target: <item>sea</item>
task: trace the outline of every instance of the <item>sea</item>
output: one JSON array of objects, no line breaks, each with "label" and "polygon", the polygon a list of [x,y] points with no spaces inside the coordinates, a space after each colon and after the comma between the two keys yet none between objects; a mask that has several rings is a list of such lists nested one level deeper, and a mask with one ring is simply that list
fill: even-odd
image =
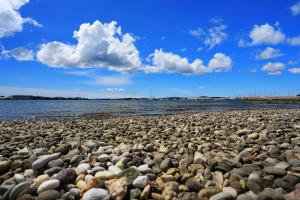
[{"label": "sea", "polygon": [[128,115],[157,115],[173,113],[188,112],[204,112],[211,111],[234,110],[272,109],[300,109],[300,104],[273,104],[249,103],[238,100],[213,100],[191,101],[167,100],[153,100],[148,100],[0,100],[0,120],[31,119],[35,118],[60,117],[76,117],[89,114],[95,114]]}]

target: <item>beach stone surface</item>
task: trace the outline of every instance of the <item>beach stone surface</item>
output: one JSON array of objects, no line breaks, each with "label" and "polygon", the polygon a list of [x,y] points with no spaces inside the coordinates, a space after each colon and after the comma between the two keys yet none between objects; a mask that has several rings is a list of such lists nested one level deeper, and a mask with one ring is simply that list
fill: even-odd
[{"label": "beach stone surface", "polygon": [[148,116],[92,116],[64,118],[11,120],[0,121],[0,199],[43,200],[61,199],[66,200],[108,200],[112,199],[121,200],[129,199],[180,200],[270,200],[295,200],[300,199],[300,110],[283,110],[260,110],[230,111],[172,114]]}]

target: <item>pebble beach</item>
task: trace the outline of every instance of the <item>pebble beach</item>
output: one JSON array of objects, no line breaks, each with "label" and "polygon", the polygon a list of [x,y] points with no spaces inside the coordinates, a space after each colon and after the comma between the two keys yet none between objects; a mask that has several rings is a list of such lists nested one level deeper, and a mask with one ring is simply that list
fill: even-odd
[{"label": "pebble beach", "polygon": [[188,200],[300,200],[300,109],[279,110],[254,110],[187,113],[150,116],[85,116],[81,117],[26,120],[14,120],[0,121],[0,199],[7,200],[53,200],[57,199],[74,200],[121,200],[125,199]]}]

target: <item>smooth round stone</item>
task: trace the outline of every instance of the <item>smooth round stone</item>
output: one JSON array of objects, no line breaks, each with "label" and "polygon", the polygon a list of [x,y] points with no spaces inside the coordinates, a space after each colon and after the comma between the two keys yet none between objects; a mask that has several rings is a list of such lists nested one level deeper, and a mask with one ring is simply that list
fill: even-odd
[{"label": "smooth round stone", "polygon": [[37,192],[38,194],[44,191],[50,190],[54,190],[60,186],[60,181],[56,179],[51,179],[53,180],[49,180],[44,182],[38,187]]},{"label": "smooth round stone", "polygon": [[80,163],[82,159],[81,156],[82,155],[76,155],[72,157],[70,161],[70,164],[73,166],[75,166]]},{"label": "smooth round stone", "polygon": [[113,166],[109,166],[108,169],[113,175],[117,175],[118,174],[122,171],[119,167],[112,165]]},{"label": "smooth round stone", "polygon": [[279,148],[284,149],[288,149],[290,147],[290,143],[283,143],[281,144],[280,144]]},{"label": "smooth round stone", "polygon": [[57,160],[53,160],[49,162],[48,162],[47,166],[49,167],[47,168],[58,167],[62,167],[64,163],[65,162],[61,159],[55,159]]},{"label": "smooth round stone", "polygon": [[96,148],[97,147],[97,143],[91,140],[90,140],[86,142],[85,145],[87,147],[91,149]]},{"label": "smooth round stone", "polygon": [[286,191],[289,192],[290,192],[294,190],[294,185],[288,182],[281,178],[279,178],[275,180],[274,183],[277,187],[282,188]]},{"label": "smooth round stone", "polygon": [[200,181],[193,178],[190,178],[186,180],[185,184],[190,191],[194,192],[198,192],[199,190],[203,188],[203,186],[200,182]]},{"label": "smooth round stone", "polygon": [[253,172],[249,175],[248,180],[255,180],[253,181],[257,180],[260,180],[260,175],[258,173],[254,172]]},{"label": "smooth round stone", "polygon": [[142,192],[140,189],[136,188],[135,189],[131,189],[130,192],[130,199],[139,199],[140,196]]},{"label": "smooth round stone", "polygon": [[282,176],[286,174],[286,170],[284,169],[279,168],[275,167],[265,167],[264,170],[264,172],[271,175],[275,175]]},{"label": "smooth round stone", "polygon": [[96,173],[95,176],[96,177],[100,179],[107,180],[111,179],[115,176],[111,173],[113,172],[107,171],[100,171]]},{"label": "smooth round stone", "polygon": [[167,158],[163,160],[160,164],[160,169],[163,171],[168,171],[166,170],[172,167],[172,163],[170,158]]},{"label": "smooth round stone", "polygon": [[54,190],[46,190],[48,191],[41,192],[38,196],[37,200],[56,200],[60,198],[60,193],[58,191]]},{"label": "smooth round stone", "polygon": [[133,186],[137,188],[143,189],[145,186],[149,184],[149,180],[148,176],[138,176],[133,182]]},{"label": "smooth round stone", "polygon": [[98,161],[100,162],[104,162],[109,160],[109,155],[107,154],[103,154],[99,156],[98,157]]},{"label": "smooth round stone", "polygon": [[59,172],[55,177],[55,179],[59,180],[61,184],[65,184],[74,183],[74,181],[76,178],[76,173],[73,169],[69,168],[68,169],[64,169]]},{"label": "smooth round stone", "polygon": [[49,174],[47,175],[51,176],[55,174],[58,173],[63,169],[60,167],[53,167],[51,168],[50,168],[44,171],[44,174]]},{"label": "smooth round stone", "polygon": [[248,138],[251,139],[258,139],[259,138],[259,134],[257,133],[252,133],[248,135]]},{"label": "smooth round stone", "polygon": [[93,188],[84,193],[83,198],[82,196],[82,200],[109,200],[110,198],[110,196],[106,190],[99,188]]},{"label": "smooth round stone", "polygon": [[9,195],[9,200],[15,200],[18,196],[19,195],[24,191],[29,188],[30,188],[31,184],[30,180],[25,182],[20,183],[14,187],[11,191]]},{"label": "smooth round stone", "polygon": [[93,179],[93,176],[89,174],[88,173],[85,177],[85,181],[87,182],[92,179]]},{"label": "smooth round stone", "polygon": [[60,152],[60,153],[64,154],[68,153],[71,146],[70,144],[62,144],[58,146],[55,150],[55,152]]},{"label": "smooth round stone", "polygon": [[259,197],[256,199],[261,200],[270,200],[268,199],[277,200],[283,200],[285,199],[283,194],[280,192],[274,189],[268,188],[266,188],[256,196]]},{"label": "smooth round stone", "polygon": [[223,192],[219,192],[221,193],[218,193],[209,198],[209,200],[230,200],[234,199],[232,195],[229,193]]},{"label": "smooth round stone", "polygon": [[86,174],[87,170],[89,170],[91,166],[90,165],[89,163],[83,163],[79,165],[78,165],[75,170],[76,174],[78,175],[82,174]]},{"label": "smooth round stone", "polygon": [[0,161],[0,176],[4,174],[10,170],[11,165],[11,161]]},{"label": "smooth round stone", "polygon": [[236,198],[237,194],[238,194],[236,190],[234,188],[230,187],[224,187],[223,190],[223,192],[228,193],[232,196],[234,197],[232,198]]},{"label": "smooth round stone", "polygon": [[151,173],[153,173],[153,170],[147,165],[149,164],[142,164],[144,165],[140,165],[138,168],[139,171],[144,174]]},{"label": "smooth round stone", "polygon": [[232,168],[229,164],[222,162],[220,163],[219,163],[217,167],[215,169],[226,173],[227,172],[231,171]]},{"label": "smooth round stone", "polygon": [[236,198],[236,200],[257,200],[248,194],[241,194],[237,196],[239,197]]},{"label": "smooth round stone", "polygon": [[290,165],[286,162],[281,162],[277,163],[274,167],[286,170]]},{"label": "smooth round stone", "polygon": [[61,153],[53,153],[55,154],[45,155],[44,155],[40,157],[35,161],[34,161],[32,165],[32,169],[36,169],[37,170],[42,168],[46,166],[49,161],[54,160],[60,157]]},{"label": "smooth round stone", "polygon": [[76,188],[71,188],[73,189],[69,189],[71,190],[69,191],[71,195],[79,199],[80,195],[80,189]]},{"label": "smooth round stone", "polygon": [[14,177],[15,181],[18,183],[24,182],[25,181],[25,177],[21,174],[15,174]]}]

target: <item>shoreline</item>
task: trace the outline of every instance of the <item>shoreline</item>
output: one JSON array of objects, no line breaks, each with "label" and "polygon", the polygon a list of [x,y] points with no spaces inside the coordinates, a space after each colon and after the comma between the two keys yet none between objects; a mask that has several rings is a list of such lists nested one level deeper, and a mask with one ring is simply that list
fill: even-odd
[{"label": "shoreline", "polygon": [[75,115],[65,115],[57,116],[59,115],[51,116],[35,116],[21,117],[4,119],[0,119],[0,124],[1,122],[14,121],[19,122],[45,120],[43,121],[49,120],[53,121],[58,120],[62,120],[83,119],[88,118],[97,120],[101,119],[105,119],[105,117],[110,118],[118,118],[122,117],[122,118],[138,116],[143,117],[159,116],[164,117],[162,116],[177,115],[187,115],[191,114],[210,113],[222,112],[241,111],[267,111],[288,110],[296,110],[294,111],[300,110],[300,108],[279,108],[267,107],[265,108],[259,108],[261,109],[253,108],[249,108],[239,109],[241,108],[233,109],[229,109],[231,108],[220,110],[203,110],[199,111],[195,110],[196,111],[190,110],[165,112],[161,113],[134,113],[136,112],[128,113],[112,113],[94,112],[86,113]]},{"label": "shoreline", "polygon": [[0,121],[0,198],[10,196],[31,199],[43,199],[44,195],[65,199],[87,199],[91,196],[101,193],[104,199],[175,199],[200,199],[238,199],[279,199],[294,200],[299,199],[300,179],[300,109],[279,109],[273,110],[260,110],[216,111],[192,113],[181,113],[162,115],[141,116],[134,115],[103,118],[97,118],[89,116],[77,118]]}]

